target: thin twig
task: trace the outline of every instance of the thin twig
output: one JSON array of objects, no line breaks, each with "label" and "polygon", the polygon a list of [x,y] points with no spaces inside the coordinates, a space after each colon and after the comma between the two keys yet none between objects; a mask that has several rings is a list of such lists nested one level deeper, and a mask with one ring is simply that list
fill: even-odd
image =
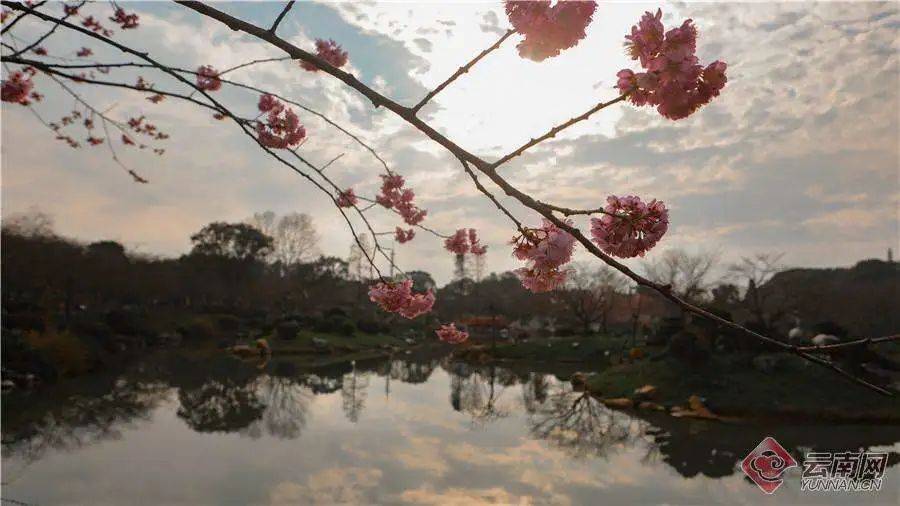
[{"label": "thin twig", "polygon": [[290,0],[283,9],[274,22],[269,30],[273,35],[276,31],[278,26],[284,17],[292,7],[296,1]]},{"label": "thin twig", "polygon": [[552,128],[546,133],[536,138],[530,140],[512,152],[504,156],[490,165],[495,168],[518,156],[528,149],[546,140],[554,137],[563,130],[575,124],[587,119],[595,113],[605,108],[627,99],[627,95],[623,95],[606,102],[599,103],[584,113],[556,126]]},{"label": "thin twig", "polygon": [[797,347],[798,351],[809,352],[824,352],[842,349],[859,346],[864,346],[896,341],[900,341],[900,334],[892,335],[874,338],[864,338],[846,342],[826,345],[804,346]]},{"label": "thin twig", "polygon": [[467,72],[479,61],[491,52],[495,50],[509,37],[516,31],[510,28],[492,45],[480,53],[474,58],[466,64],[460,67],[456,72],[426,95],[421,101],[412,108],[412,112],[416,113],[425,105],[446,87],[462,75]]}]

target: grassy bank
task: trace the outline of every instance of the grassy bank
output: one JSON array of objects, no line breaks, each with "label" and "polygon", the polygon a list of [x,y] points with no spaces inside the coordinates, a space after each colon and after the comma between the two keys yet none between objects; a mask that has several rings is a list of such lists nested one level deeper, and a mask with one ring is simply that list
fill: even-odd
[{"label": "grassy bank", "polygon": [[[510,369],[553,373],[561,379],[568,379],[577,371],[585,374],[587,388],[599,398],[615,400],[610,404],[620,407],[638,406],[642,400],[650,401],[653,408],[669,410],[690,405],[690,397],[696,397],[714,414],[727,418],[750,419],[776,418],[780,420],[900,423],[900,400],[896,397],[886,397],[855,384],[832,371],[789,354],[760,354],[725,352],[712,354],[705,362],[690,364],[667,354],[664,347],[642,345],[632,356],[629,337],[578,336],[572,337],[533,340],[522,343],[499,342],[494,348],[489,342],[474,343],[455,352],[460,359],[482,363],[497,362]],[[900,356],[900,346],[888,345],[880,347],[879,352],[898,360]],[[634,392],[647,384],[656,387],[652,398],[642,397]]]},{"label": "grassy bank", "polygon": [[602,398],[635,398],[635,390],[645,385],[655,385],[656,392],[651,401],[668,408],[687,405],[690,396],[698,396],[713,413],[724,416],[753,419],[775,418],[816,421],[837,420],[852,422],[862,421],[900,423],[900,401],[896,397],[886,397],[851,382],[828,369],[787,354],[769,355],[776,365],[770,370],[761,370],[753,365],[753,357],[746,355],[713,356],[704,365],[692,366],[671,357],[664,357],[657,360],[642,359],[611,365],[588,377],[587,384],[593,393]]}]

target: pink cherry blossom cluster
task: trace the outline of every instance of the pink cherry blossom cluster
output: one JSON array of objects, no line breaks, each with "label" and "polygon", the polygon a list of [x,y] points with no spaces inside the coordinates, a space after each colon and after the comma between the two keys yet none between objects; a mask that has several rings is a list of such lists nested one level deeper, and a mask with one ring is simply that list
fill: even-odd
[{"label": "pink cherry blossom cluster", "polygon": [[135,13],[129,14],[122,8],[116,8],[113,16],[108,19],[119,25],[121,29],[133,29],[138,27],[139,16]]},{"label": "pink cherry blossom cluster", "polygon": [[599,218],[591,218],[591,229],[593,241],[605,252],[618,257],[627,258],[644,255],[647,251],[654,247],[666,232],[668,227],[668,211],[663,202],[655,199],[645,204],[638,196],[627,196],[623,197],[609,196],[604,211],[608,213]]},{"label": "pink cherry blossom cluster", "polygon": [[638,60],[646,72],[636,73],[628,68],[618,72],[617,86],[622,93],[629,93],[628,100],[638,106],[650,105],[657,107],[657,111],[665,117],[674,120],[685,118],[720,94],[727,81],[725,74],[727,64],[718,60],[703,68],[695,55],[697,31],[690,18],[680,26],[665,32],[661,21],[662,13],[659,9],[656,14],[646,12],[638,24],[632,27],[631,35],[626,35],[626,48],[632,59]]},{"label": "pink cherry blossom cluster", "polygon": [[395,209],[401,216],[408,225],[416,225],[422,222],[428,211],[419,208],[413,202],[415,195],[412,189],[404,188],[405,182],[402,176],[390,173],[381,175],[382,180],[381,193],[375,197],[376,202],[387,208]]},{"label": "pink cherry blossom cluster", "polygon": [[76,54],[77,57],[86,57],[90,56],[94,53],[93,52],[90,48],[84,47],[82,47]]},{"label": "pink cherry blossom cluster", "polygon": [[[324,60],[333,66],[338,68],[344,66],[348,60],[348,53],[341,48],[334,40],[317,39],[315,43],[318,57]],[[301,60],[300,65],[305,71],[316,72],[319,70],[315,65]]]},{"label": "pink cherry blossom cluster", "polygon": [[469,337],[468,333],[457,329],[454,323],[450,323],[441,326],[436,332],[436,334],[440,340],[452,344],[459,344],[466,341]]},{"label": "pink cherry blossom cluster", "polygon": [[34,71],[29,72],[26,68],[26,71],[16,71],[11,74],[8,79],[2,81],[2,86],[0,86],[0,98],[5,102],[17,103],[28,106],[31,102],[29,98],[32,92],[34,84],[32,78]]},{"label": "pink cherry blossom cluster", "polygon": [[593,1],[569,0],[559,0],[552,7],[549,0],[538,1],[524,0],[506,0],[505,5],[506,13],[514,29],[525,37],[517,46],[520,56],[536,61],[559,55],[561,51],[573,47],[586,36],[585,30],[592,20],[597,4]]},{"label": "pink cherry blossom cluster", "polygon": [[349,208],[355,206],[358,202],[358,198],[352,188],[347,188],[346,190],[339,192],[336,202],[339,207],[345,208]]},{"label": "pink cherry blossom cluster", "polygon": [[567,271],[560,268],[571,261],[575,241],[574,237],[545,218],[541,228],[527,229],[511,242],[514,246],[513,255],[520,260],[528,262],[527,266],[515,271],[521,280],[524,287],[533,292],[543,292],[550,291],[560,286],[566,281]]},{"label": "pink cherry blossom cluster", "polygon": [[412,229],[404,230],[400,227],[396,227],[395,232],[395,240],[402,244],[411,241],[415,236],[415,231]]},{"label": "pink cherry blossom cluster", "polygon": [[412,319],[431,310],[435,301],[434,293],[429,289],[426,293],[413,294],[412,289],[413,280],[408,279],[398,282],[380,282],[370,288],[368,297],[385,311],[399,314],[408,319]]},{"label": "pink cherry blossom cluster", "polygon": [[112,35],[113,31],[104,27],[97,19],[92,16],[86,16],[82,21],[82,26],[96,33],[99,33],[107,37]]},{"label": "pink cherry blossom cluster", "polygon": [[220,89],[222,85],[222,82],[217,71],[211,66],[205,65],[200,67],[197,69],[196,84],[199,89],[206,91],[216,91]]},{"label": "pink cherry blossom cluster", "polygon": [[259,141],[264,146],[275,149],[287,149],[297,145],[306,138],[306,130],[293,110],[286,107],[276,98],[269,94],[265,94],[260,97],[258,108],[261,112],[267,113],[266,122],[257,122],[256,129]]},{"label": "pink cherry blossom cluster", "polygon": [[470,228],[468,229],[458,229],[454,234],[445,240],[444,244],[446,249],[452,253],[459,255],[464,255],[468,253],[478,256],[484,255],[487,250],[487,246],[481,244],[475,229]]}]

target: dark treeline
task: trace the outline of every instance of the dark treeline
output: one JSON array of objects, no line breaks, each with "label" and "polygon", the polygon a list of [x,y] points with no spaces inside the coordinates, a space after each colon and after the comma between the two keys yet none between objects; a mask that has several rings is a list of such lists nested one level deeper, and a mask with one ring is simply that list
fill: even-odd
[{"label": "dark treeline", "polygon": [[[92,369],[110,355],[155,345],[186,341],[228,343],[261,337],[291,340],[303,331],[350,336],[360,333],[427,339],[439,323],[454,321],[467,326],[474,338],[495,337],[501,327],[505,337],[540,337],[557,335],[624,334],[634,343],[654,336],[662,344],[685,326],[681,312],[648,291],[637,290],[612,270],[574,263],[566,288],[545,295],[527,292],[513,273],[491,274],[477,281],[464,276],[438,289],[428,272],[410,271],[416,290],[436,289],[435,312],[411,321],[379,310],[367,297],[372,277],[359,251],[352,248],[348,259],[317,254],[317,235],[309,216],[294,213],[279,217],[268,211],[241,223],[212,222],[191,236],[191,250],[175,259],[131,253],[120,243],[107,240],[82,243],[53,234],[51,220],[38,212],[6,218],[2,230],[2,290],[4,369],[38,372],[42,377],[74,374]],[[851,269],[785,270],[777,265],[778,256],[758,255],[730,268],[727,278],[714,278],[715,256],[672,251],[665,252],[645,268],[651,278],[670,285],[685,298],[785,340],[791,329],[805,339],[822,332],[842,338],[895,332],[898,270],[895,262],[866,261]],[[691,342],[704,333],[716,338],[722,330],[697,328],[685,333]],[[36,354],[62,366],[35,368]]]}]

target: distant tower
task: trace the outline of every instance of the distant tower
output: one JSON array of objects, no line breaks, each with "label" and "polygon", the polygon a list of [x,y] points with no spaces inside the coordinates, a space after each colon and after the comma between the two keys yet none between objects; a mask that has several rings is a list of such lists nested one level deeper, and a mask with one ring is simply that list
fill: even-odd
[{"label": "distant tower", "polygon": [[892,263],[893,261],[893,253],[892,248],[888,248],[887,255],[887,261],[888,263]]}]

